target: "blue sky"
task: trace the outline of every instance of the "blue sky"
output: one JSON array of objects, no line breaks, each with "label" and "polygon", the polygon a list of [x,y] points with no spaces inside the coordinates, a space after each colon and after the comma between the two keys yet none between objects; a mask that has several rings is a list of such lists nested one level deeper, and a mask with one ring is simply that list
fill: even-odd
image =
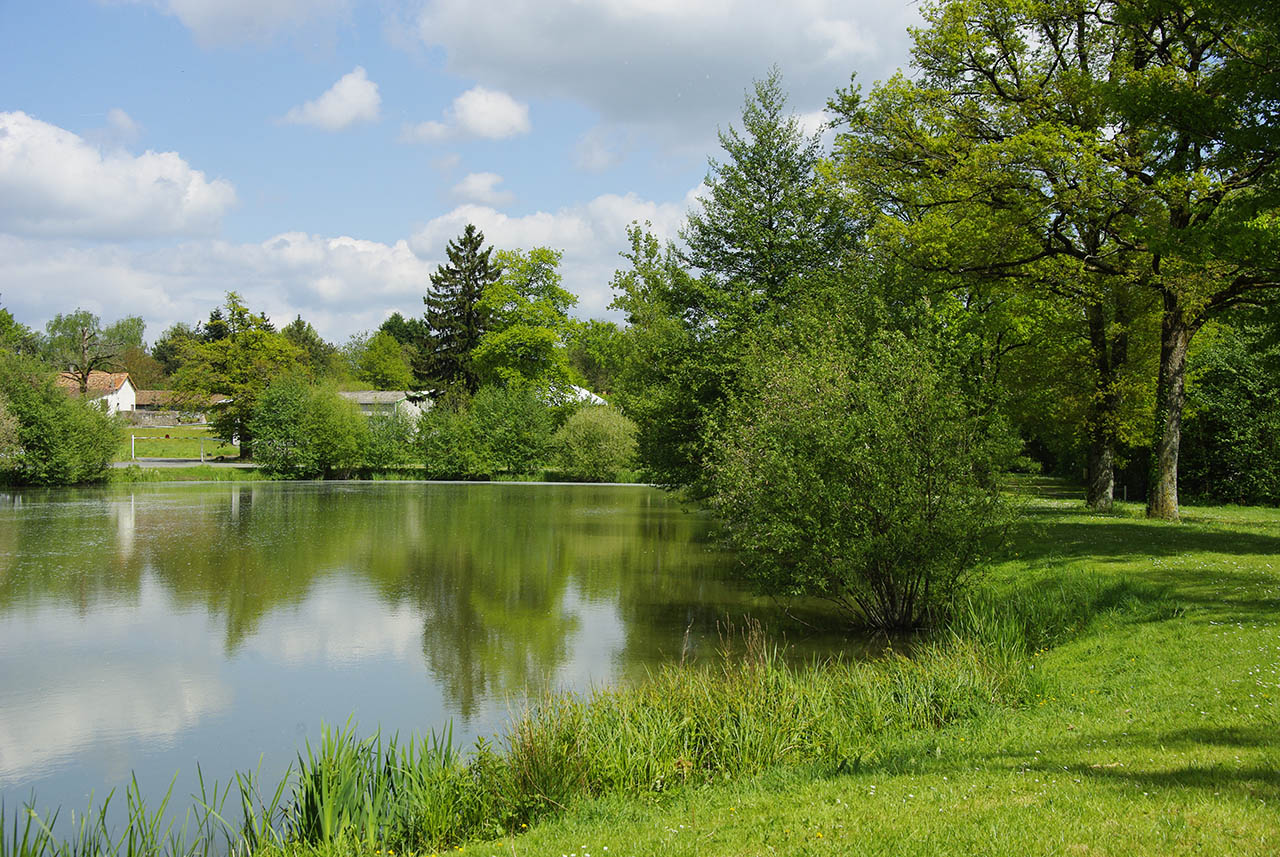
[{"label": "blue sky", "polygon": [[519,0],[485,3],[445,0],[0,0],[0,304],[36,328],[56,313],[84,307],[109,320],[142,314],[152,340],[174,321],[198,322],[233,288],[282,325],[299,313],[334,342],[377,325],[394,310],[414,315],[447,241],[471,220],[499,247],[551,246],[563,251],[565,286],[580,296],[579,316],[607,317],[610,279],[628,222],[650,220],[661,235],[674,238],[717,149],[716,130],[735,121],[750,83],[777,64],[797,114],[814,125],[827,98],[855,72],[863,85],[883,78],[908,62],[908,26],[917,23],[917,6],[904,0],[797,0],[784,4],[751,0]]}]

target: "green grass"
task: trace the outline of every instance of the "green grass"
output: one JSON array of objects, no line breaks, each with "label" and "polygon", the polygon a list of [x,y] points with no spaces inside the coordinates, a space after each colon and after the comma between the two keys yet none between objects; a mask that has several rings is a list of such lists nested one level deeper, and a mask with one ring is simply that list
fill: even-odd
[{"label": "green grass", "polygon": [[1030,659],[1042,687],[1022,704],[928,730],[885,737],[877,757],[855,772],[832,773],[825,765],[776,769],[752,779],[694,790],[664,801],[614,797],[588,802],[525,835],[463,849],[465,854],[576,855],[881,854],[889,855],[1058,854],[1068,855],[1207,854],[1275,855],[1280,846],[1280,510],[1234,507],[1186,508],[1182,525],[1146,521],[1135,504],[1108,516],[1089,516],[1075,500],[1037,500],[1009,556],[995,569],[991,591],[1005,594],[1030,587],[1043,591],[1077,575],[1129,583],[1117,599],[1102,599],[1073,637],[1042,641]]},{"label": "green grass", "polygon": [[202,465],[197,463],[190,466],[167,467],[161,468],[132,465],[122,468],[113,468],[108,471],[108,482],[115,484],[151,483],[183,481],[217,482],[230,481],[252,481],[266,479],[257,468],[217,467],[206,464]]},{"label": "green grass", "polygon": [[[357,738],[354,728],[330,729],[299,758],[299,773],[264,799],[248,777],[238,783],[242,803],[256,807],[246,828],[224,824],[221,850],[338,854],[430,853],[447,848],[474,855],[969,854],[1277,854],[1280,840],[1280,511],[1223,507],[1186,509],[1183,524],[1146,521],[1136,506],[1122,505],[1113,516],[1089,515],[1078,501],[1044,496],[1029,500],[1026,516],[982,592],[958,608],[950,629],[917,643],[910,657],[791,666],[755,634],[726,637],[728,651],[713,664],[671,666],[632,686],[546,699],[495,741],[460,754],[442,739],[407,745]],[[7,848],[0,834],[0,855],[19,852],[16,826]],[[207,813],[195,829],[212,829]],[[57,853],[50,843],[31,853]]]},{"label": "green grass", "polygon": [[203,440],[206,459],[220,457],[233,460],[239,458],[239,447],[219,441],[207,426],[182,426],[178,427],[127,427],[122,433],[122,441],[117,450],[117,461],[130,461],[130,436],[134,437],[134,450],[137,458],[171,458],[200,460],[201,440]]}]

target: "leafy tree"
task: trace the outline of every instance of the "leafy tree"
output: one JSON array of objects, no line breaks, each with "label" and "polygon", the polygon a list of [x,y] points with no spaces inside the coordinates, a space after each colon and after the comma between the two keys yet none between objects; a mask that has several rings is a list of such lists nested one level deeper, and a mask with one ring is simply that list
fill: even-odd
[{"label": "leafy tree", "polygon": [[1209,341],[1189,358],[1187,416],[1181,482],[1189,496],[1213,502],[1280,505],[1280,323],[1280,306],[1267,313],[1242,307],[1205,331]]},{"label": "leafy tree", "polygon": [[172,376],[178,372],[187,343],[198,340],[199,336],[196,330],[184,323],[178,322],[169,327],[151,347],[151,356],[159,362],[165,375]]},{"label": "leafy tree", "polygon": [[229,400],[213,407],[210,423],[221,437],[238,439],[242,458],[253,458],[253,432],[250,423],[258,407],[259,398],[273,380],[295,370],[302,357],[296,346],[275,330],[265,317],[251,312],[237,293],[227,292],[224,316],[217,310],[225,336],[204,340],[198,339],[185,342],[180,368],[174,377],[175,389],[196,401],[215,393],[225,395]]},{"label": "leafy tree", "polygon": [[35,356],[39,353],[40,347],[39,335],[24,324],[18,322],[8,310],[0,306],[0,351],[29,356]]},{"label": "leafy tree", "polygon": [[[631,269],[615,275],[616,306],[626,311],[635,353],[621,406],[640,425],[640,457],[649,476],[666,484],[696,486],[701,478],[704,437],[709,421],[735,393],[745,340],[759,327],[787,323],[793,309],[828,291],[857,240],[857,228],[819,175],[820,148],[817,137],[806,136],[796,118],[788,113],[779,75],[775,69],[744,103],[741,132],[733,127],[719,136],[728,159],[711,161],[700,211],[692,212],[682,233],[685,251],[664,250],[638,227],[629,231]],[[696,280],[684,266],[700,269]]]},{"label": "leafy tree", "polygon": [[1116,380],[1123,376],[1134,323],[1149,312],[1159,313],[1160,329],[1149,515],[1177,517],[1177,465],[1188,346],[1206,320],[1279,284],[1275,261],[1280,132],[1270,120],[1280,86],[1280,24],[1264,7],[1230,0],[1114,0],[1090,5],[1049,0],[948,0],[926,9],[927,27],[916,33],[917,76],[895,78],[877,89],[865,110],[853,92],[842,92],[834,106],[851,124],[839,145],[844,177],[865,195],[861,208],[889,214],[880,223],[898,222],[886,243],[912,251],[936,269],[1003,278],[1018,288],[1052,291],[1078,308],[1096,368],[1094,442],[1113,445],[1121,404]]},{"label": "leafy tree", "polygon": [[10,419],[17,427],[17,448],[7,456],[0,456],[0,469],[8,479],[22,484],[43,485],[68,485],[104,480],[119,441],[119,425],[102,408],[83,399],[69,397],[57,386],[45,367],[30,359],[0,352],[0,401],[5,401]]},{"label": "leafy tree", "polygon": [[470,402],[470,415],[482,440],[478,447],[491,472],[532,473],[545,466],[551,445],[554,421],[551,409],[534,388],[523,385],[510,387],[483,386]]},{"label": "leafy tree", "polygon": [[570,367],[588,389],[601,396],[608,396],[615,390],[629,358],[631,342],[626,335],[614,322],[593,319],[588,321],[571,323],[565,334],[566,354]]},{"label": "leafy tree", "polygon": [[363,462],[368,440],[368,426],[356,406],[327,387],[314,386],[295,376],[284,376],[272,383],[260,397],[249,428],[255,440],[255,457],[268,474],[290,478],[309,478],[348,474]]},{"label": "leafy tree", "polygon": [[627,340],[632,357],[623,367],[617,400],[624,412],[639,424],[638,456],[649,479],[667,485],[695,485],[702,475],[703,436],[708,414],[718,406],[736,371],[733,354],[701,334],[686,308],[694,304],[697,285],[684,268],[672,244],[662,247],[656,238],[636,223],[627,228],[631,249],[620,254],[630,262],[630,268],[615,272],[612,284],[615,296],[612,306],[625,312]]},{"label": "leafy tree", "polygon": [[50,363],[72,374],[78,382],[81,394],[87,393],[89,376],[96,371],[121,369],[123,353],[129,347],[143,347],[144,323],[140,317],[126,317],[103,329],[99,317],[85,310],[79,309],[73,313],[57,315],[46,324],[45,348]]},{"label": "leafy tree", "polygon": [[637,428],[634,422],[614,408],[605,406],[589,406],[577,410],[555,434],[556,460],[563,473],[571,478],[583,481],[601,482],[617,479],[620,472],[632,465],[635,456]]},{"label": "leafy tree", "polygon": [[130,346],[125,348],[120,357],[120,368],[129,374],[132,382],[137,389],[144,390],[153,390],[162,389],[168,380],[163,365],[143,348],[136,346]]},{"label": "leafy tree", "polygon": [[425,319],[430,335],[415,371],[419,378],[461,388],[473,393],[479,388],[479,380],[472,365],[472,353],[489,327],[490,320],[482,301],[486,288],[500,277],[502,269],[491,260],[492,247],[483,248],[484,236],[474,225],[468,223],[459,239],[449,241],[446,251],[448,264],[439,266],[431,278],[431,289],[423,299],[427,307]]},{"label": "leafy tree", "polygon": [[764,590],[775,594],[817,596],[831,600],[856,621],[878,628],[911,628],[931,624],[944,614],[973,573],[1003,508],[996,474],[1017,448],[996,420],[975,414],[953,380],[945,378],[925,351],[901,338],[880,339],[863,352],[850,349],[839,337],[826,336],[782,350],[772,346],[753,356],[750,377],[713,438],[713,499],[731,543],[742,551],[751,574]]},{"label": "leafy tree", "polygon": [[775,66],[764,80],[755,81],[753,96],[744,100],[741,131],[733,127],[719,133],[719,142],[729,159],[721,162],[711,158],[700,210],[691,211],[681,235],[686,245],[683,261],[708,275],[709,281],[698,308],[721,324],[748,325],[762,312],[784,308],[804,279],[840,263],[856,233],[835,197],[825,192],[817,170],[822,153],[818,136],[806,136],[796,117],[788,113],[780,73]]},{"label": "leafy tree", "polygon": [[562,343],[570,322],[567,310],[577,303],[576,296],[562,288],[558,268],[562,252],[539,246],[532,250],[498,251],[496,261],[502,275],[486,287],[480,305],[481,314],[489,319],[488,329],[480,339],[472,355],[473,369],[482,382],[507,386],[532,386],[543,390],[568,388],[570,381],[570,370]]},{"label": "leafy tree", "polygon": [[332,374],[334,370],[338,349],[323,339],[309,322],[305,321],[299,313],[294,320],[281,329],[280,333],[304,355],[305,363],[311,375],[317,378]]},{"label": "leafy tree", "polygon": [[369,418],[367,448],[364,455],[364,463],[369,467],[380,470],[385,470],[409,466],[413,462],[416,421],[398,409],[387,415],[373,416]]},{"label": "leafy tree", "polygon": [[4,396],[0,394],[0,474],[9,471],[14,465],[21,450],[19,427],[17,420],[12,413]]},{"label": "leafy tree", "polygon": [[377,390],[409,390],[413,388],[414,379],[412,370],[405,353],[405,347],[385,330],[380,330],[365,342],[356,359],[357,380]]},{"label": "leafy tree", "polygon": [[447,479],[478,479],[490,477],[494,470],[485,438],[470,408],[469,396],[457,390],[444,394],[419,420],[416,440],[417,450],[428,478]]}]

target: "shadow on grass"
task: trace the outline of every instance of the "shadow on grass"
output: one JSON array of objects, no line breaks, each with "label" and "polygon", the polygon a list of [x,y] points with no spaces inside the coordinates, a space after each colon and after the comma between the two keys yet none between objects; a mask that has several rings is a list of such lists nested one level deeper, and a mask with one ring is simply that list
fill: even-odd
[{"label": "shadow on grass", "polygon": [[1240,556],[1275,556],[1280,561],[1280,536],[1217,526],[1175,524],[1092,515],[1082,510],[1036,509],[1032,518],[1014,532],[1010,551],[1025,560],[1095,558],[1101,561],[1129,561],[1142,558],[1169,558],[1191,553],[1201,553]]}]

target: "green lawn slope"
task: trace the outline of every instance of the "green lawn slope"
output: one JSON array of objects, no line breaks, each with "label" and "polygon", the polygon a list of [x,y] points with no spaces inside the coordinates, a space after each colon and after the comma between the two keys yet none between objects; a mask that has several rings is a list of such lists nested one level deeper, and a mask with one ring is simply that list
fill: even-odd
[{"label": "green lawn slope", "polygon": [[1280,847],[1280,510],[1249,508],[1186,508],[1182,524],[1146,521],[1137,505],[1123,505],[1115,516],[1092,516],[1075,500],[1045,498],[1032,498],[1013,547],[989,579],[997,593],[1029,586],[1051,591],[1057,581],[1080,575],[1102,575],[1136,584],[1175,609],[1107,608],[1070,640],[1032,656],[1040,687],[1031,698],[967,722],[887,738],[854,772],[814,763],[776,769],[754,778],[656,794],[612,796],[576,804],[565,814],[515,837],[468,846],[461,853],[476,855],[743,855],[794,854],[923,855],[1277,855]]}]

